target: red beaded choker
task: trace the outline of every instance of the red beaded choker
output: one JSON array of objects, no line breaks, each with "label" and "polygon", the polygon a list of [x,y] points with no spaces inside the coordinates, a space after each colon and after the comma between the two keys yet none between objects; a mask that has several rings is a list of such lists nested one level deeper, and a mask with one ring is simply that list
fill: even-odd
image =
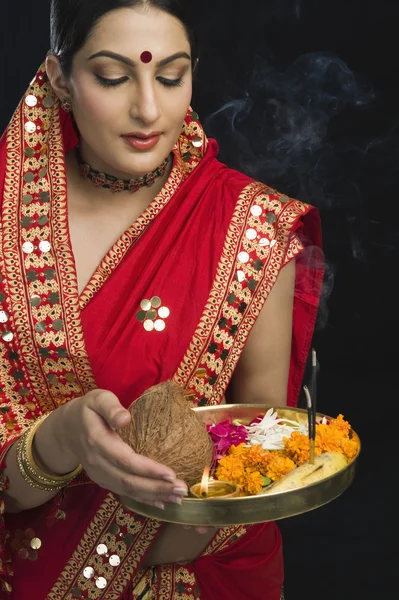
[{"label": "red beaded choker", "polygon": [[165,174],[171,157],[166,158],[157,169],[148,174],[138,178],[134,178],[127,180],[119,179],[111,175],[97,171],[88,164],[84,162],[80,153],[79,146],[76,149],[76,156],[82,177],[90,179],[96,187],[103,187],[109,189],[114,193],[125,191],[133,193],[145,186],[149,187],[152,186],[157,178]]}]

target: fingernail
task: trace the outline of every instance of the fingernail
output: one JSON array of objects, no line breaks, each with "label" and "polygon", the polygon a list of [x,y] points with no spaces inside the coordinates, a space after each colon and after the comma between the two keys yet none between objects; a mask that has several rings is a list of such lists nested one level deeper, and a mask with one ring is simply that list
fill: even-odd
[{"label": "fingernail", "polygon": [[188,495],[188,491],[187,488],[183,487],[177,487],[173,489],[173,494],[175,494],[177,496],[181,495],[186,496]]},{"label": "fingernail", "polygon": [[175,483],[176,479],[176,477],[170,476],[165,476],[162,478],[166,481],[167,481],[171,483]]},{"label": "fingernail", "polygon": [[200,534],[203,534],[208,533],[208,529],[210,528],[204,527],[198,527],[197,529],[196,527],[196,531]]},{"label": "fingernail", "polygon": [[118,423],[120,423],[121,420],[126,418],[127,414],[128,415],[130,414],[126,411],[119,411],[115,416],[115,421]]},{"label": "fingernail", "polygon": [[162,510],[165,510],[165,505],[163,503],[159,502],[155,502],[154,505],[156,507]]},{"label": "fingernail", "polygon": [[170,500],[170,502],[181,506],[183,501],[181,497],[171,497]]}]

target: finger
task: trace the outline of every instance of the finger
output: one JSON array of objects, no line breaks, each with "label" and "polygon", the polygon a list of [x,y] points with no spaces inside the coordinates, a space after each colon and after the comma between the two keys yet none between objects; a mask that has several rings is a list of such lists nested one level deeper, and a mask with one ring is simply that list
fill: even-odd
[{"label": "finger", "polygon": [[169,502],[171,497],[175,496],[173,483],[159,479],[152,479],[133,475],[115,467],[104,457],[97,453],[93,462],[83,463],[84,468],[91,480],[105,489],[108,489],[118,495],[131,497],[139,502],[152,503],[160,498],[162,502]]},{"label": "finger", "polygon": [[203,535],[204,534],[208,533],[211,529],[212,528],[206,527],[196,527],[195,530],[198,533]]},{"label": "finger", "polygon": [[125,476],[122,480],[123,495],[138,499],[147,498],[153,501],[168,502],[182,500],[184,496],[179,493],[173,493],[173,487],[170,483],[159,480],[154,480],[142,477],[132,476]]},{"label": "finger", "polygon": [[186,489],[184,482],[176,480],[176,476],[173,470],[153,460],[135,453],[132,448],[121,439],[118,434],[104,426],[98,418],[94,426],[92,423],[89,428],[89,433],[86,441],[90,448],[91,452],[97,456],[101,456],[113,466],[127,473],[133,474],[154,479],[161,479],[182,488]]},{"label": "finger", "polygon": [[128,425],[131,419],[131,416],[128,410],[123,407],[116,395],[111,392],[104,390],[96,390],[87,396],[87,406],[102,417],[112,429],[124,428]]},{"label": "finger", "polygon": [[161,510],[165,510],[165,503],[158,501],[154,501],[153,499],[147,498],[142,498],[140,501],[140,503],[147,504],[145,505],[153,506]]},{"label": "finger", "polygon": [[187,487],[182,484],[177,488],[173,483],[159,479],[154,479],[129,474],[111,465],[108,460],[97,453],[95,460],[95,464],[84,466],[90,478],[100,486],[110,490],[119,495],[131,497],[138,501],[152,504],[157,501],[164,503],[168,503],[181,504],[184,496],[187,495]]}]

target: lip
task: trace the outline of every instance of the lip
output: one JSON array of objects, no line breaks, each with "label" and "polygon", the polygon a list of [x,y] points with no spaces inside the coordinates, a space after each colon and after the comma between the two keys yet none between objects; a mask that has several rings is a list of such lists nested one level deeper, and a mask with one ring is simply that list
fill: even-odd
[{"label": "lip", "polygon": [[122,137],[134,137],[144,139],[146,139],[154,137],[158,137],[160,136],[162,132],[158,131],[154,131],[154,132],[147,133],[137,132],[131,132],[123,135]]},{"label": "lip", "polygon": [[140,132],[134,132],[136,133],[127,134],[122,136],[126,143],[132,147],[138,150],[143,151],[150,150],[155,147],[158,143],[160,139],[161,133],[159,132],[153,132],[149,134],[144,134]]}]

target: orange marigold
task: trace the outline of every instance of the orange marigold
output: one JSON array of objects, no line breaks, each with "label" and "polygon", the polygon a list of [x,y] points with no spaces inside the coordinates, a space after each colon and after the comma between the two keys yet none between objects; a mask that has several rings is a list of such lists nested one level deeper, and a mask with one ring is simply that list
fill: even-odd
[{"label": "orange marigold", "polygon": [[348,438],[345,431],[337,429],[331,425],[321,424],[316,427],[316,448],[320,453],[336,451],[340,451],[341,445],[343,440]]},{"label": "orange marigold", "polygon": [[226,455],[220,459],[216,471],[216,476],[219,480],[233,482],[238,484],[240,479],[243,475],[244,471],[244,467],[243,462],[240,458],[232,455]]},{"label": "orange marigold", "polygon": [[248,450],[247,446],[243,443],[242,443],[237,446],[232,445],[229,449],[228,454],[237,457],[243,456],[247,451]]},{"label": "orange marigold", "polygon": [[238,484],[243,491],[251,495],[255,495],[261,491],[263,487],[263,478],[259,471],[253,471],[249,469],[245,469],[245,471]]},{"label": "orange marigold", "polygon": [[[296,431],[291,434],[290,438],[284,438],[284,450],[276,451],[264,450],[261,445],[247,446],[243,443],[238,446],[231,446],[227,454],[219,460],[216,470],[216,477],[220,480],[233,482],[239,485],[244,494],[257,494],[263,487],[263,478],[268,477],[274,482],[289,473],[296,467],[309,461],[309,441],[308,436]],[[332,419],[328,424],[321,423],[316,426],[315,455],[317,456],[323,453],[337,451],[343,453],[349,461],[355,457],[358,451],[358,440],[350,438],[351,428],[350,424],[344,420],[343,415],[339,415],[336,419]]]},{"label": "orange marigold", "polygon": [[[297,432],[293,432],[289,438],[284,438],[285,451],[288,457],[298,466],[305,463],[309,461],[309,439],[307,435]],[[321,454],[320,449],[316,445],[315,455]]]},{"label": "orange marigold", "polygon": [[353,460],[356,456],[359,448],[358,445],[357,441],[349,439],[345,440],[343,440],[341,444],[341,449],[344,454],[348,460],[349,461]]},{"label": "orange marigold", "polygon": [[261,445],[254,445],[246,448],[243,454],[243,458],[245,466],[249,468],[258,469],[258,466],[262,463],[265,453]]},{"label": "orange marigold", "polygon": [[348,422],[344,420],[344,416],[340,413],[337,418],[331,420],[330,425],[330,427],[333,427],[346,433],[346,437],[347,435],[348,437],[351,430],[351,426]]},{"label": "orange marigold", "polygon": [[273,455],[268,462],[266,471],[265,476],[270,478],[271,480],[275,481],[281,478],[293,470],[296,466],[293,460],[287,457],[280,454],[274,453],[269,453]]}]

